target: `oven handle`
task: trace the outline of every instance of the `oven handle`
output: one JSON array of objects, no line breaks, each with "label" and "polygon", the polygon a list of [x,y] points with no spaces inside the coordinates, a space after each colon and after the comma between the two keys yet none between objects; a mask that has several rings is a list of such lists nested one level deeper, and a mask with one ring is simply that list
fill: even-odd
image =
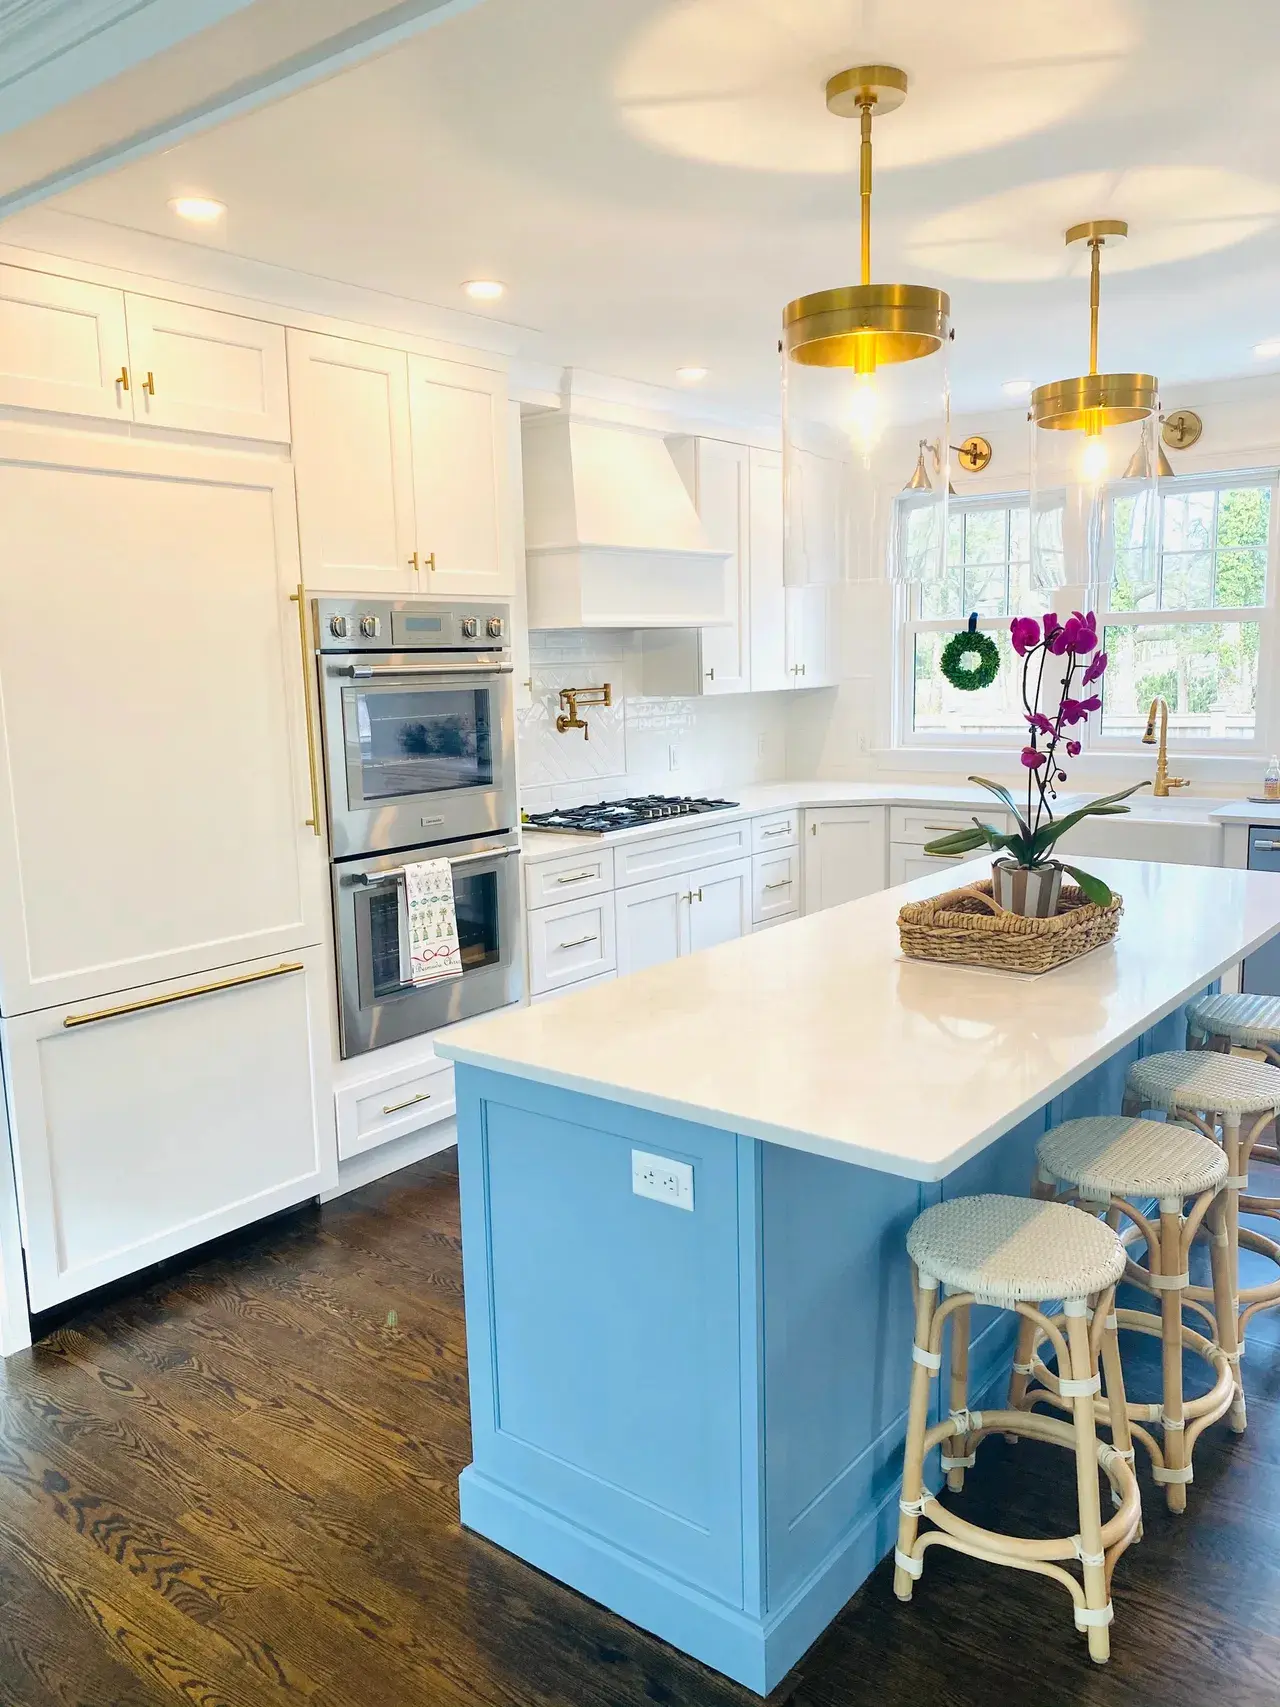
[{"label": "oven handle", "polygon": [[[404,873],[405,866],[371,873],[353,873],[342,878],[343,883],[352,886],[369,886],[396,879]],[[448,863],[453,867],[462,866],[493,858],[500,858],[518,854],[520,850],[518,846],[490,848],[470,855],[450,858]]]},{"label": "oven handle", "polygon": [[484,675],[495,676],[513,673],[514,666],[511,661],[486,662],[453,662],[435,665],[350,665],[329,667],[329,674],[356,680],[365,680],[394,677],[437,677],[457,675]]}]

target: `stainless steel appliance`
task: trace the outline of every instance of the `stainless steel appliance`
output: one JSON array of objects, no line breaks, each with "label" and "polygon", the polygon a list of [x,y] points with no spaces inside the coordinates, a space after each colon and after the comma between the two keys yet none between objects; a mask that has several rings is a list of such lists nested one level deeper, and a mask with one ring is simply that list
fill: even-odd
[{"label": "stainless steel appliance", "polygon": [[322,727],[331,852],[337,858],[497,832],[517,823],[509,615],[506,605],[460,605],[407,601],[316,599],[313,608],[321,691]]},{"label": "stainless steel appliance", "polygon": [[[341,1055],[345,1059],[520,1000],[519,940],[521,920],[519,890],[519,845],[513,834],[500,838],[488,838],[333,862],[332,877],[338,970]],[[411,860],[445,856],[451,860],[463,976],[423,987],[400,983],[398,872]]]},{"label": "stainless steel appliance", "polygon": [[[321,695],[321,722],[331,847],[341,1055],[348,1058],[517,1001],[520,997],[520,904],[509,617],[505,605],[464,606],[412,601],[316,599],[312,609]],[[410,862],[445,857],[451,862],[463,976],[424,987],[400,982],[399,871]]]},{"label": "stainless steel appliance", "polygon": [[525,816],[526,826],[531,829],[586,835],[602,835],[655,822],[735,808],[738,802],[711,798],[647,796],[560,809]]}]

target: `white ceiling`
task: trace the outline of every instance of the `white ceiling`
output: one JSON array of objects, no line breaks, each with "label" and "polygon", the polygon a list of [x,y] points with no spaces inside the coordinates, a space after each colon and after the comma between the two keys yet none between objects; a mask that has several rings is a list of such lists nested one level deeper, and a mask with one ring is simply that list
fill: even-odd
[{"label": "white ceiling", "polygon": [[[221,247],[249,257],[453,309],[465,278],[498,277],[511,287],[491,316],[516,325],[528,356],[667,386],[684,363],[708,367],[704,390],[722,404],[774,407],[779,313],[789,297],[852,280],[856,251],[855,128],[826,114],[821,91],[829,73],[859,59],[901,63],[913,81],[906,107],[878,123],[874,275],[949,289],[957,332],[951,375],[959,408],[998,405],[1005,378],[1051,379],[1080,371],[1086,355],[1086,287],[1060,236],[1066,223],[1103,214],[1129,218],[1133,237],[1105,260],[1101,365],[1155,371],[1167,382],[1257,371],[1250,345],[1280,331],[1280,6],[1249,0],[988,0],[972,8],[943,0],[487,0],[378,59],[61,196],[53,206],[101,221]],[[174,193],[199,191],[228,203],[226,228],[205,238],[184,229],[166,207]]]}]

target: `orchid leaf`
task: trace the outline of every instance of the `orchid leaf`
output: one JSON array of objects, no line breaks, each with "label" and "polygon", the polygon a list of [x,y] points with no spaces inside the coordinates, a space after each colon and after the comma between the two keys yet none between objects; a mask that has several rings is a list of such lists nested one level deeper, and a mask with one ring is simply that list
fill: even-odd
[{"label": "orchid leaf", "polygon": [[1005,804],[1018,822],[1019,830],[1025,837],[1030,838],[1032,832],[1021,812],[1010,790],[1003,785],[981,776],[971,775],[968,780],[987,789]]},{"label": "orchid leaf", "polygon": [[1082,892],[1090,902],[1102,907],[1110,906],[1113,900],[1113,894],[1108,885],[1101,879],[1075,866],[1063,863],[1061,868],[1073,877]]},{"label": "orchid leaf", "polygon": [[1090,816],[1123,813],[1129,811],[1129,807],[1117,804],[1139,789],[1148,785],[1144,780],[1116,793],[1103,797],[1041,827],[1033,839],[1033,852],[1037,858],[1056,843],[1064,833]]},{"label": "orchid leaf", "polygon": [[943,857],[972,851],[984,845],[986,838],[982,828],[978,826],[974,828],[958,830],[924,845],[925,854]]}]

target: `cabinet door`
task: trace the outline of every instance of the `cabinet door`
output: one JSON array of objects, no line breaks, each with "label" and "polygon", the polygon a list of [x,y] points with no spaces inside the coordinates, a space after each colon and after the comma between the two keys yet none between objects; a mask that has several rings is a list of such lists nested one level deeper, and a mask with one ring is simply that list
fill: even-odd
[{"label": "cabinet door", "polygon": [[786,605],[783,582],[783,515],[781,458],[777,452],[750,449],[749,456],[750,504],[749,530],[750,550],[750,662],[752,691],[774,690],[793,686],[786,655]]},{"label": "cabinet door", "polygon": [[5,265],[0,268],[0,404],[110,419],[131,419],[133,414],[123,293],[114,289]]},{"label": "cabinet door", "polygon": [[294,465],[297,483],[298,528],[305,582],[311,591],[366,592],[389,596],[426,590],[427,577],[414,571],[415,538],[407,357],[400,352],[289,328],[287,342]]},{"label": "cabinet door", "polygon": [[514,565],[506,543],[508,442],[505,380],[494,371],[414,355],[409,357],[413,474],[418,553],[423,564],[422,591],[434,594],[508,599],[514,591]]},{"label": "cabinet door", "polygon": [[794,453],[791,477],[796,485],[788,500],[785,548],[785,578],[787,586],[804,586],[834,583],[843,577],[841,510],[842,506],[842,466],[832,459],[800,449]]},{"label": "cabinet door", "polygon": [[686,877],[657,879],[615,891],[617,972],[623,975],[674,959],[688,950],[691,879]]},{"label": "cabinet door", "polygon": [[297,580],[291,472],[280,460],[17,427],[0,435],[0,871],[0,1011],[10,1015],[321,942],[328,910],[323,845],[306,822],[311,810],[297,608],[289,600]]},{"label": "cabinet door", "polygon": [[337,1156],[328,1079],[328,986],[323,951],[313,950],[283,960],[251,963],[226,970],[227,989],[181,983],[142,986],[128,995],[134,1011],[105,1015],[100,1007],[57,1007],[3,1021],[2,1032],[31,1309],[39,1311],[305,1199],[337,1183]]},{"label": "cabinet door", "polygon": [[839,807],[805,812],[804,859],[804,909],[807,914],[850,901],[885,888],[886,845],[884,807],[862,808]]},{"label": "cabinet door", "polygon": [[284,329],[272,324],[172,302],[129,294],[125,301],[136,419],[153,425],[283,443],[289,442],[290,430]]},{"label": "cabinet door", "polygon": [[836,648],[836,599],[839,589],[831,586],[814,585],[799,587],[788,587],[785,592],[785,636],[788,685],[798,688],[829,686],[837,678],[834,663]]},{"label": "cabinet door", "polygon": [[744,692],[751,688],[748,453],[746,447],[716,440],[701,440],[697,449],[697,507],[710,547],[730,553],[725,565],[725,610],[731,617],[730,623],[701,630],[702,693],[710,694]]},{"label": "cabinet door", "polygon": [[689,881],[693,898],[689,905],[688,952],[696,952],[742,936],[751,930],[751,860],[744,859],[693,873]]}]

